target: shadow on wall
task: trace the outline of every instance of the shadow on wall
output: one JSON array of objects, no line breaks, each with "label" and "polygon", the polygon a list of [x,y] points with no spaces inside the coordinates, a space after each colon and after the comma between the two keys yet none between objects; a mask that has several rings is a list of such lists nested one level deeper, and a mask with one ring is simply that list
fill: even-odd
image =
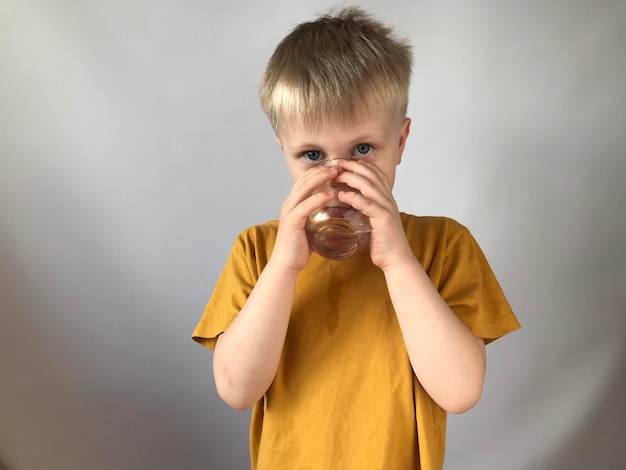
[{"label": "shadow on wall", "polygon": [[590,407],[587,418],[572,435],[569,439],[563,441],[557,454],[543,468],[556,470],[619,469],[626,468],[626,455],[621,447],[616,446],[615,438],[623,432],[623,425],[620,418],[625,410],[623,398],[626,392],[626,360],[623,360],[620,366],[616,370],[611,383],[607,385],[605,392],[594,407]]}]

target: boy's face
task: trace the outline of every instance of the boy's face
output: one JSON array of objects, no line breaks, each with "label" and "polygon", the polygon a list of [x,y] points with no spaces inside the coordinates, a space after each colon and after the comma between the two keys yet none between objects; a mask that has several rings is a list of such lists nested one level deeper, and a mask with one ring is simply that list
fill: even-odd
[{"label": "boy's face", "polygon": [[317,130],[312,130],[298,123],[293,123],[282,127],[278,133],[276,139],[285,155],[288,168],[294,182],[308,170],[324,161],[334,159],[366,159],[383,171],[387,178],[390,191],[394,184],[396,167],[400,162],[410,128],[410,118],[401,119],[388,113],[374,113],[352,124],[324,126]]}]

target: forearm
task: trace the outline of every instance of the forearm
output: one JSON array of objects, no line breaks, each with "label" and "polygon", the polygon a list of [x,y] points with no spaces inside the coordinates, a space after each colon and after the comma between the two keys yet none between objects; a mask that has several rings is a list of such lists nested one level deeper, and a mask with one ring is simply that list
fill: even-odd
[{"label": "forearm", "polygon": [[280,268],[270,262],[264,269],[244,306],[228,328],[218,339],[213,358],[213,368],[217,390],[222,399],[231,406],[238,409],[247,409],[263,396],[273,381],[279,364],[291,312],[297,272]]},{"label": "forearm", "polygon": [[426,391],[437,403],[449,412],[460,413],[472,407],[479,400],[485,377],[486,360],[483,340],[475,337],[472,333],[458,318],[442,298],[432,284],[426,273],[416,259],[412,257],[403,262],[384,271],[390,295],[404,339],[414,373]]},{"label": "forearm", "polygon": [[235,408],[242,409],[250,407],[264,395],[274,380],[280,360],[289,322],[298,272],[306,267],[311,253],[308,244],[304,226],[311,211],[331,201],[335,196],[333,192],[314,192],[325,182],[333,179],[338,171],[336,166],[324,167],[314,167],[304,173],[295,181],[290,194],[281,206],[281,216],[272,254],[243,307],[226,331],[220,335],[215,348],[213,363],[216,386],[222,399]]}]

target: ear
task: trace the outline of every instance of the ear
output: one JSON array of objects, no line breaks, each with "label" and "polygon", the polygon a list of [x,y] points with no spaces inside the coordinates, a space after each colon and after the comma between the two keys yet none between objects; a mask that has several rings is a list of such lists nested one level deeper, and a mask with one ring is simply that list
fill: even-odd
[{"label": "ear", "polygon": [[397,164],[400,164],[401,160],[405,147],[408,136],[410,132],[411,119],[407,117],[403,121],[401,127],[401,132],[399,138],[399,147]]},{"label": "ear", "polygon": [[398,140],[398,166],[402,160],[402,155],[404,152],[404,148],[406,145],[406,139],[408,138],[411,131],[411,118],[405,118],[402,122],[402,126],[400,129],[400,137]]},{"label": "ear", "polygon": [[284,151],[284,149],[281,141],[278,135],[276,135],[275,138],[276,141],[280,147],[281,151],[285,152]]}]

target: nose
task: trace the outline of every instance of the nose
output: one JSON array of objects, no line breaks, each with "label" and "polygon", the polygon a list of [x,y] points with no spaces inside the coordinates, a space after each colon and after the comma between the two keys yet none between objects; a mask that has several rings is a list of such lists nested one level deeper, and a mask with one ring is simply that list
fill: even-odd
[{"label": "nose", "polygon": [[340,162],[345,159],[339,158],[330,158],[325,160],[320,163],[320,166],[335,166],[339,167],[340,166]]},{"label": "nose", "polygon": [[[343,159],[337,158],[332,158],[324,161],[320,163],[320,166],[335,166],[340,167],[340,161]],[[332,189],[338,189],[342,186],[340,183],[336,183],[335,180],[332,180],[327,182],[327,187],[331,188]],[[339,170],[337,174],[341,173],[341,168],[339,168]]]}]

